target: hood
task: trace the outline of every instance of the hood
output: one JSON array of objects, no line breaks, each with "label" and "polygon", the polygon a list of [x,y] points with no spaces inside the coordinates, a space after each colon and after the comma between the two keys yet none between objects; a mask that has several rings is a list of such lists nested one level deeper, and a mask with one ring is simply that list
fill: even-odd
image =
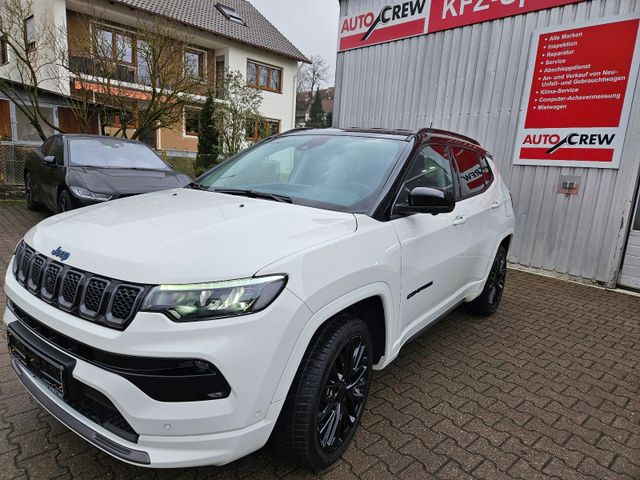
[{"label": "hood", "polygon": [[33,227],[25,237],[26,242],[39,252],[52,258],[52,252],[59,247],[70,254],[64,263],[90,272],[121,280],[149,284],[194,283],[250,277],[269,264],[298,251],[350,234],[356,230],[357,224],[354,215],[289,204],[188,189],[176,189],[107,202],[54,216]]},{"label": "hood", "polygon": [[131,195],[183,187],[190,183],[190,178],[181,173],[170,170],[129,169],[111,168],[72,167],[68,168],[68,185],[77,185],[99,193],[111,194],[117,197],[125,195]]}]

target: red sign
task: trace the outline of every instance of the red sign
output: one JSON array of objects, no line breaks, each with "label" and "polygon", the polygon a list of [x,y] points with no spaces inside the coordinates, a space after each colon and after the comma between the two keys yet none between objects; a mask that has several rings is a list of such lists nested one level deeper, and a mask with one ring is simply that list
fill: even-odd
[{"label": "red sign", "polygon": [[414,0],[396,0],[396,3],[389,3],[375,11],[367,11],[341,17],[339,29],[339,51],[343,51],[392,41],[501,18],[578,2],[583,0]]},{"label": "red sign", "polygon": [[625,133],[632,95],[638,68],[637,50],[640,19],[636,18],[616,19],[569,29],[541,31],[534,35],[533,50],[527,79],[526,92],[521,115],[515,164],[523,164],[566,166],[592,166],[604,168],[617,168]]},{"label": "red sign", "polygon": [[431,0],[429,27],[429,33],[483,22],[530,12],[575,3],[582,0]]}]

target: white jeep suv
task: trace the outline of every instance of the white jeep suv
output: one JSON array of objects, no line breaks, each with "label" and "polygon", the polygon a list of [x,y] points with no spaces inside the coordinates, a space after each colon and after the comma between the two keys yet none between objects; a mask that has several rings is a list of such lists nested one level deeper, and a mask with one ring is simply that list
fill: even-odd
[{"label": "white jeep suv", "polygon": [[5,279],[7,339],[14,370],[28,391],[61,422],[99,448],[126,462],[154,467],[176,467],[228,463],[262,447],[270,438],[275,449],[299,464],[318,469],[335,461],[347,448],[363,413],[373,369],[382,369],[394,360],[403,345],[460,304],[481,315],[491,315],[498,307],[505,283],[507,250],[515,227],[510,196],[489,155],[476,141],[447,131],[424,129],[419,131],[331,130],[295,130],[265,140],[199,177],[190,187],[117,200],[54,216],[33,227],[18,245]]}]

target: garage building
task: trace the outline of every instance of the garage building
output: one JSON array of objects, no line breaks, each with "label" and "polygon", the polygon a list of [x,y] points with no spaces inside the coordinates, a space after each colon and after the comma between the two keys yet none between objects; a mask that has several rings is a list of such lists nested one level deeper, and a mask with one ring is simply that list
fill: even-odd
[{"label": "garage building", "polygon": [[509,260],[523,266],[550,271],[582,281],[640,289],[640,213],[638,195],[640,164],[640,111],[638,82],[640,2],[629,0],[341,0],[334,116],[334,127],[371,127],[415,129],[430,126],[452,130],[476,139],[492,153],[512,194],[517,218],[516,235]]}]

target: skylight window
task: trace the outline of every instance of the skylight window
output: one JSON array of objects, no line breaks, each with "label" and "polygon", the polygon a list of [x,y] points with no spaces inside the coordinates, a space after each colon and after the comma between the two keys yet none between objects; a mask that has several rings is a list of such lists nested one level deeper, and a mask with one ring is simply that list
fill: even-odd
[{"label": "skylight window", "polygon": [[219,11],[229,20],[236,23],[246,26],[245,22],[235,9],[229,6],[217,2],[216,6]]}]

